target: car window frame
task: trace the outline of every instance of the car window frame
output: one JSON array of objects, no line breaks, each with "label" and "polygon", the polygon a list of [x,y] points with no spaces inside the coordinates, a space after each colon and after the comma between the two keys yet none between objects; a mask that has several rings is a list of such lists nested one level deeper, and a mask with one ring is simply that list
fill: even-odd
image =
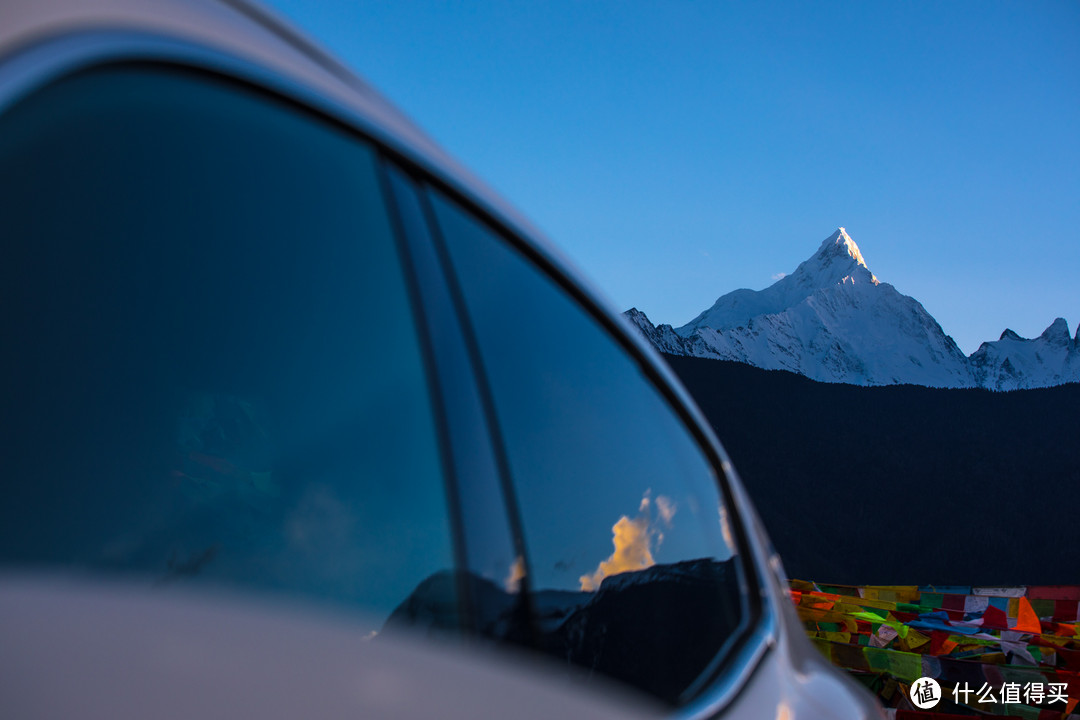
[{"label": "car window frame", "polygon": [[[684,694],[677,709],[686,710],[708,698],[719,680],[724,676],[743,645],[751,643],[755,635],[768,636],[771,630],[768,604],[764,596],[766,583],[754,558],[755,547],[730,484],[730,466],[674,388],[661,371],[627,332],[625,327],[608,313],[580,282],[574,280],[566,268],[530,241],[505,227],[447,183],[428,177],[428,185],[456,203],[550,280],[601,328],[633,362],[644,378],[658,392],[707,460],[716,475],[720,497],[731,512],[729,520],[737,552],[742,596],[746,604],[738,629],[723,645],[712,662]],[[514,498],[513,485],[505,446],[495,450],[500,454],[507,494]],[[488,412],[498,427],[491,391],[486,389]],[[521,528],[520,508],[515,508],[515,524]],[[471,324],[463,303],[458,311],[466,314],[463,323]],[[444,270],[453,276],[452,266],[448,261]],[[711,715],[717,703],[708,701]],[[526,543],[526,564],[529,557]],[[439,242],[446,242],[438,235]]]},{"label": "car window frame", "polygon": [[[446,175],[443,164],[425,159],[423,151],[353,108],[308,86],[303,81],[236,54],[192,40],[137,30],[84,29],[63,31],[16,49],[5,58],[4,70],[0,74],[0,112],[40,86],[81,69],[104,64],[134,62],[171,65],[208,74],[290,104],[370,143],[379,157],[443,193],[466,209],[532,262],[598,322],[632,360],[670,406],[716,471],[721,496],[731,511],[731,529],[738,551],[747,604],[747,616],[717,665],[692,688],[693,697],[678,709],[681,716],[697,718],[714,715],[735,700],[767,651],[775,645],[776,623],[768,594],[767,561],[743,515],[742,506],[732,489],[730,464],[671,373],[657,363],[643,343],[631,335],[628,327],[615,318],[591,290],[573,278],[559,254],[534,242],[529,228],[491,203],[471,186]],[[463,543],[457,533],[461,518],[453,516],[457,501],[455,487],[447,486],[456,563]],[[443,464],[449,451],[442,446],[445,420],[431,399]],[[420,347],[425,354],[431,350],[424,318],[417,318]],[[438,386],[432,376],[435,357],[423,357],[431,394]],[[403,257],[410,295],[415,291],[411,260]],[[386,201],[392,216],[397,212],[391,200]],[[493,445],[491,452],[504,452]]]}]

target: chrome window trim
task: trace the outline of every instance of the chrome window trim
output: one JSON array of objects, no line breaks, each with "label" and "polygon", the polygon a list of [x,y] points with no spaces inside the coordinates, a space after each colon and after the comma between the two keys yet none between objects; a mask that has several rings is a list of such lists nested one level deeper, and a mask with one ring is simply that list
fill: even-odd
[{"label": "chrome window trim", "polygon": [[673,712],[673,716],[693,720],[712,717],[731,704],[755,672],[765,654],[777,641],[776,599],[764,591],[773,584],[765,549],[745,520],[752,516],[745,509],[746,496],[728,458],[705,418],[652,346],[635,332],[615,309],[572,269],[572,264],[531,226],[456,175],[441,159],[431,159],[392,129],[341,102],[306,86],[303,82],[234,53],[160,33],[126,29],[87,29],[63,31],[40,37],[0,57],[0,113],[37,88],[71,73],[109,63],[146,62],[184,66],[222,76],[284,97],[372,140],[380,149],[418,170],[426,179],[464,201],[502,235],[535,258],[562,287],[572,293],[632,356],[694,433],[706,452],[724,473],[721,483],[724,498],[730,502],[741,527],[739,534],[747,551],[746,565],[753,571],[747,595],[759,604],[757,622],[740,636],[738,645],[698,696]]}]

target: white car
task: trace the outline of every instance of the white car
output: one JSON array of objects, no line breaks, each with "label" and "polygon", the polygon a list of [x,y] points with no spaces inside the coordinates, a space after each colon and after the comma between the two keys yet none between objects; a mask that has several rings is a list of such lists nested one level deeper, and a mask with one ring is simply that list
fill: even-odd
[{"label": "white car", "polygon": [[[881,714],[872,696],[829,666],[804,637],[776,555],[718,442],[663,363],[525,221],[443,152],[366,84],[264,10],[237,0],[9,0],[0,7],[0,214],[4,229],[0,264],[3,500],[0,513],[0,714],[13,717],[88,715],[206,714],[429,715],[425,692],[469,715],[571,714],[562,701],[621,714],[624,702],[686,718],[863,718]],[[622,699],[592,699],[588,687],[610,683]],[[490,667],[525,657],[519,670]],[[279,605],[301,605],[298,620]]]}]

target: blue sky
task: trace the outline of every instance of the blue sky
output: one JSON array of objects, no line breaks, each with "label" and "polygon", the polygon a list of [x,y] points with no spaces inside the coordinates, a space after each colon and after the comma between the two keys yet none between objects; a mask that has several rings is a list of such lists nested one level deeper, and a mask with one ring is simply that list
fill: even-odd
[{"label": "blue sky", "polygon": [[841,224],[846,227],[877,277],[921,301],[967,354],[1008,327],[1030,338],[1062,315],[1075,333],[1080,313],[1080,2],[882,2],[878,3],[660,2],[357,2],[353,0],[271,0],[272,5],[384,92],[437,140],[533,220],[622,310],[636,305],[658,323],[684,324],[724,293],[740,287],[764,288],[777,273],[790,272]]}]

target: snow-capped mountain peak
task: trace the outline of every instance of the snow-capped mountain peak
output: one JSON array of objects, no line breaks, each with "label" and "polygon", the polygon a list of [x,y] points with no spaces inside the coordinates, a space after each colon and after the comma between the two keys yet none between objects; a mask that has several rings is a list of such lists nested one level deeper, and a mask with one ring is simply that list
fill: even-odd
[{"label": "snow-capped mountain peak", "polygon": [[[966,387],[974,384],[963,353],[919,303],[875,277],[856,243],[842,226],[823,241],[814,254],[793,271],[762,291],[737,290],[720,297],[710,308],[674,333],[683,341],[682,354],[736,360],[769,369],[791,370],[818,380],[870,385],[903,383]],[[663,327],[645,333],[664,343],[666,352],[675,344]]]},{"label": "snow-capped mountain peak", "polygon": [[1080,381],[1080,329],[1072,340],[1066,320],[1058,318],[1037,338],[1028,340],[1007,329],[997,342],[985,343],[969,359],[918,301],[877,280],[856,243],[842,226],[822,242],[814,254],[792,272],[761,291],[742,289],[727,293],[688,324],[674,330],[670,325],[655,326],[636,308],[627,316],[662,353],[739,361],[767,369],[781,369],[796,372],[817,380],[865,385],[914,384],[936,387],[985,387],[1002,390]]},{"label": "snow-capped mountain peak", "polygon": [[861,252],[844,228],[840,227],[822,242],[817,251],[791,273],[784,276],[772,285],[760,291],[745,289],[736,290],[721,297],[712,306],[686,325],[676,329],[678,335],[687,339],[699,328],[707,327],[717,330],[731,329],[747,325],[751,319],[759,316],[779,313],[804,301],[817,292],[838,285],[878,285],[879,281],[869,269]]},{"label": "snow-capped mountain peak", "polygon": [[837,236],[836,244],[842,243],[847,253],[857,261],[862,266],[869,269],[857,245],[854,241],[847,233],[845,228],[841,226],[837,231]]},{"label": "snow-capped mountain peak", "polygon": [[830,265],[835,262],[841,263],[838,269],[853,270],[852,262],[869,272],[869,268],[858,246],[846,231],[845,227],[839,227],[833,234],[825,239],[813,257],[804,264],[810,267]]},{"label": "snow-capped mountain peak", "polygon": [[824,240],[814,255],[798,267],[789,277],[795,278],[797,284],[806,288],[821,288],[849,280],[853,282],[867,282],[878,284],[878,280],[870,270],[858,246],[842,226]]},{"label": "snow-capped mountain peak", "polygon": [[[1066,320],[1059,317],[1036,338],[1026,339],[1009,329],[1005,330],[997,341],[983,343],[969,358],[975,380],[980,386],[998,390],[1041,387],[1080,381],[1080,341],[1071,338]],[[1080,340],[1080,329],[1076,337]]]},{"label": "snow-capped mountain peak", "polygon": [[1067,321],[1063,318],[1057,317],[1051,325],[1046,328],[1040,337],[1051,344],[1064,347],[1071,343]]}]

